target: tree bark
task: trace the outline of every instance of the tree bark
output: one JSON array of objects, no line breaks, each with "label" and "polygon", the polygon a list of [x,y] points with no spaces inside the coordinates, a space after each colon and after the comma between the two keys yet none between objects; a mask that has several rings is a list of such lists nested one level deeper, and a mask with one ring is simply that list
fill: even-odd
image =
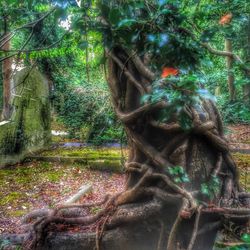
[{"label": "tree bark", "polygon": [[[248,17],[248,21],[245,27],[244,33],[246,34],[246,40],[243,45],[243,56],[246,62],[246,63],[250,63],[250,17]],[[243,86],[243,99],[245,103],[245,104],[250,105],[250,76],[249,72],[246,72],[245,75],[248,80],[248,82],[244,85]]]},{"label": "tree bark", "polygon": [[[234,61],[232,57],[227,56],[226,59],[226,64],[228,75],[228,81],[229,97],[230,101],[235,101],[236,97],[236,91],[234,83],[235,80],[233,70],[233,61]],[[232,53],[233,52],[232,45],[232,41],[229,39],[225,39],[225,51],[228,52]]]},{"label": "tree bark", "polygon": [[[12,67],[11,69],[12,64],[12,60],[11,58],[7,58],[9,59],[5,59],[2,63],[3,85],[3,105],[2,116],[2,120],[7,120],[10,118],[11,110],[11,83]],[[7,38],[6,41],[3,41],[4,45],[3,44],[2,49],[7,50],[11,49],[10,48],[10,41],[7,41]],[[3,35],[7,37],[8,37],[8,33],[7,32]]]}]

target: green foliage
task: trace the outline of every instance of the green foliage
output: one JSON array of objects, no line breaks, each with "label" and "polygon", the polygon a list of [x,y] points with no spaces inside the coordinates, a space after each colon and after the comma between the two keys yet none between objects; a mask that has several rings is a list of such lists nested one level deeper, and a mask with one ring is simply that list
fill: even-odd
[{"label": "green foliage", "polygon": [[179,183],[186,183],[190,181],[190,180],[187,174],[183,168],[184,167],[179,166],[175,166],[175,167],[168,168],[169,175],[170,174],[173,178],[174,182]]},{"label": "green foliage", "polygon": [[200,54],[199,45],[183,30],[181,30],[181,26],[184,24],[185,18],[178,9],[180,5],[180,1],[168,1],[164,3],[160,1],[130,1],[126,2],[112,1],[107,1],[99,1],[99,5],[101,10],[101,15],[112,25],[103,27],[104,44],[109,47],[114,47],[119,44],[128,49],[136,49],[139,54],[151,53],[153,56],[151,59],[151,66],[156,72],[160,73],[162,67],[166,65],[173,67],[177,67],[184,70],[189,70],[195,67],[199,60]]},{"label": "green foliage", "polygon": [[[68,77],[61,77],[56,74],[54,78],[57,84],[57,88],[55,93],[54,102],[55,107],[58,113],[59,117],[68,128],[72,137],[84,140],[84,141],[91,142],[98,144],[109,142],[119,141],[122,132],[121,125],[117,123],[110,101],[109,92],[105,83],[99,82],[98,84],[88,83],[82,79],[83,82],[79,82],[72,74]],[[74,86],[66,84],[69,81],[79,83]],[[97,76],[94,80],[98,81]]]},{"label": "green foliage", "polygon": [[234,102],[228,102],[228,99],[224,96],[222,96],[216,99],[218,99],[217,105],[219,108],[221,112],[222,116],[224,122],[229,124],[238,123],[250,123],[250,107],[239,100]]},{"label": "green foliage", "polygon": [[214,197],[216,197],[218,193],[220,190],[221,183],[218,177],[214,176],[212,176],[212,178],[206,183],[202,183],[201,186],[201,193],[206,196],[208,196],[211,201]]},{"label": "green foliage", "polygon": [[241,237],[241,239],[243,243],[240,245],[229,247],[229,250],[248,250],[250,247],[250,234],[246,233],[244,233]]},{"label": "green foliage", "polygon": [[158,119],[160,121],[166,122],[170,120],[174,116],[172,115],[177,115],[177,118],[182,128],[186,130],[191,129],[192,124],[192,120],[187,111],[187,106],[192,107],[197,107],[201,106],[201,103],[204,98],[209,99],[215,99],[207,90],[200,88],[200,83],[204,81],[202,75],[192,74],[188,74],[184,72],[178,76],[169,77],[162,79],[156,80],[153,84],[152,93],[142,96],[141,103],[155,103],[164,100],[168,102],[168,107],[160,111]]}]

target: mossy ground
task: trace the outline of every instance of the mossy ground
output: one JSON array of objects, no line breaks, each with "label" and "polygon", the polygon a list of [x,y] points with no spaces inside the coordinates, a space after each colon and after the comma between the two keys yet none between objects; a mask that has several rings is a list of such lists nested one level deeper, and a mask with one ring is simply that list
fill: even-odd
[{"label": "mossy ground", "polygon": [[[31,210],[43,207],[52,207],[67,199],[73,194],[77,192],[80,186],[87,183],[93,183],[94,189],[98,189],[97,193],[101,196],[107,192],[116,192],[123,184],[124,175],[110,172],[103,172],[90,170],[91,166],[77,163],[68,164],[44,162],[33,161],[21,164],[5,169],[0,169],[0,234],[3,227],[5,231],[11,232],[16,226],[16,222],[18,218],[26,214]],[[100,149],[96,150],[88,148],[89,149],[78,149],[70,150],[64,149],[47,152],[47,154],[57,155],[60,151],[64,155],[78,154],[82,155],[82,151],[86,154],[94,156],[99,159],[103,155],[107,156],[109,152],[114,156],[120,157],[121,154],[119,149]],[[108,166],[112,167],[112,162],[104,159],[103,164]],[[6,224],[6,223],[14,219],[14,224]],[[96,193],[92,195],[96,197]]]},{"label": "mossy ground", "polygon": [[[1,185],[0,194],[0,211],[3,212],[7,216],[18,216],[25,214],[29,208],[31,204],[30,203],[35,202],[39,195],[39,191],[41,190],[43,186],[49,183],[55,184],[59,182],[67,172],[67,168],[60,166],[54,165],[50,163],[44,162],[33,162],[17,166],[13,168],[9,169],[0,169],[0,187]],[[29,202],[27,203],[27,199]]]},{"label": "mossy ground", "polygon": [[238,167],[240,174],[240,181],[242,186],[246,191],[250,191],[250,154],[245,154],[235,153],[234,152],[233,157]]},{"label": "mossy ground", "polygon": [[[77,191],[82,184],[88,182],[96,183],[100,188],[98,192],[102,195],[102,191],[105,185],[107,190],[117,191],[117,186],[112,186],[117,177],[122,175],[109,172],[101,172],[89,170],[90,166],[74,163],[68,164],[32,161],[18,165],[14,167],[6,169],[0,169],[0,232],[1,230],[1,218],[17,218],[36,208],[45,207],[53,207]],[[43,154],[49,156],[69,156],[92,157],[98,159],[109,156],[121,158],[121,150],[118,148],[83,148],[71,149],[59,148],[54,150],[44,152]],[[235,153],[233,156],[240,170],[240,180],[243,187],[250,192],[250,175],[249,171],[250,161],[250,155]],[[112,163],[105,159],[104,163],[111,168]],[[124,150],[125,157],[128,151]]]},{"label": "mossy ground", "polygon": [[[76,157],[88,158],[97,159],[101,159],[104,157],[116,158],[120,159],[122,154],[121,149],[119,148],[111,148],[93,147],[82,147],[78,148],[58,148],[54,150],[52,150],[46,151],[41,154],[44,156],[57,156]],[[127,149],[122,150],[125,157],[127,154]]]}]

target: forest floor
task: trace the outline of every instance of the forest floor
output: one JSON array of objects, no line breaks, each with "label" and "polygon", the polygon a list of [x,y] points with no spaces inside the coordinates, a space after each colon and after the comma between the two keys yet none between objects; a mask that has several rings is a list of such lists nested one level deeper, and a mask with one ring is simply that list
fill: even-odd
[{"label": "forest floor", "polygon": [[105,194],[109,193],[112,194],[119,192],[124,188],[125,178],[123,174],[90,170],[84,166],[76,164],[64,164],[32,161],[34,162],[25,163],[21,165],[17,165],[13,168],[2,170],[0,170],[0,233],[12,233],[17,232],[20,227],[20,219],[30,211],[42,208],[52,208],[60,204],[61,204],[77,192],[81,186],[88,184],[92,184],[92,191],[79,200],[79,202],[92,202],[101,200]]},{"label": "forest floor", "polygon": [[[0,169],[0,233],[10,233],[17,232],[20,225],[20,219],[31,210],[43,208],[52,208],[62,203],[78,191],[81,186],[85,184],[91,183],[94,189],[79,200],[80,203],[100,200],[106,193],[114,193],[122,191],[125,185],[125,175],[121,173],[91,170],[85,165],[74,163],[64,163],[31,161],[5,169]],[[241,182],[244,188],[250,191],[250,125],[233,125],[226,128],[226,136],[230,143],[231,148],[236,150],[243,149],[249,150],[249,154],[245,154],[234,152],[233,155],[240,169],[241,177]],[[98,149],[85,147],[77,149],[53,149],[42,154],[46,156],[87,156],[99,158],[110,156],[115,157],[121,157],[121,152],[120,148]]]}]

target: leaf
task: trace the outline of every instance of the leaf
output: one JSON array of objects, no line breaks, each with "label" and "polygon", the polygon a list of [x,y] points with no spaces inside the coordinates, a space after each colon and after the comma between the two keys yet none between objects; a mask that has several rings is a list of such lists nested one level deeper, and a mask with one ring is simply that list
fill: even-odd
[{"label": "leaf", "polygon": [[175,179],[174,177],[174,182],[179,183],[181,183],[181,178],[177,177]]},{"label": "leaf", "polygon": [[250,243],[250,234],[244,233],[241,237],[242,241],[247,242],[245,243]]},{"label": "leaf", "polygon": [[175,76],[179,74],[179,70],[171,67],[164,67],[162,71],[161,77],[164,78],[168,77],[169,76]]},{"label": "leaf", "polygon": [[232,13],[229,13],[224,15],[220,18],[219,23],[221,25],[229,24],[231,21],[233,16]]},{"label": "leaf", "polygon": [[179,122],[182,129],[183,128],[184,130],[188,130],[192,128],[192,120],[186,113],[182,112],[180,112],[178,119]]},{"label": "leaf", "polygon": [[207,184],[203,183],[201,185],[201,193],[205,195],[209,195],[210,193],[209,189]]},{"label": "leaf", "polygon": [[185,174],[185,175],[181,177],[182,182],[186,183],[190,182],[190,181],[189,177]]},{"label": "leaf", "polygon": [[175,173],[174,168],[169,168],[168,170],[170,175],[174,175]]},{"label": "leaf", "polygon": [[119,28],[124,27],[128,27],[137,22],[135,19],[125,19],[121,21],[118,23],[118,26]]},{"label": "leaf", "polygon": [[113,8],[115,9],[111,9],[111,11],[109,13],[109,20],[111,24],[116,25],[120,22],[121,14],[118,8]]},{"label": "leaf", "polygon": [[161,9],[161,14],[167,14],[172,13],[172,10],[170,9],[163,9],[162,11]]},{"label": "leaf", "polygon": [[146,103],[150,100],[151,96],[152,95],[146,94],[142,96],[141,99],[141,104],[145,104]]}]

